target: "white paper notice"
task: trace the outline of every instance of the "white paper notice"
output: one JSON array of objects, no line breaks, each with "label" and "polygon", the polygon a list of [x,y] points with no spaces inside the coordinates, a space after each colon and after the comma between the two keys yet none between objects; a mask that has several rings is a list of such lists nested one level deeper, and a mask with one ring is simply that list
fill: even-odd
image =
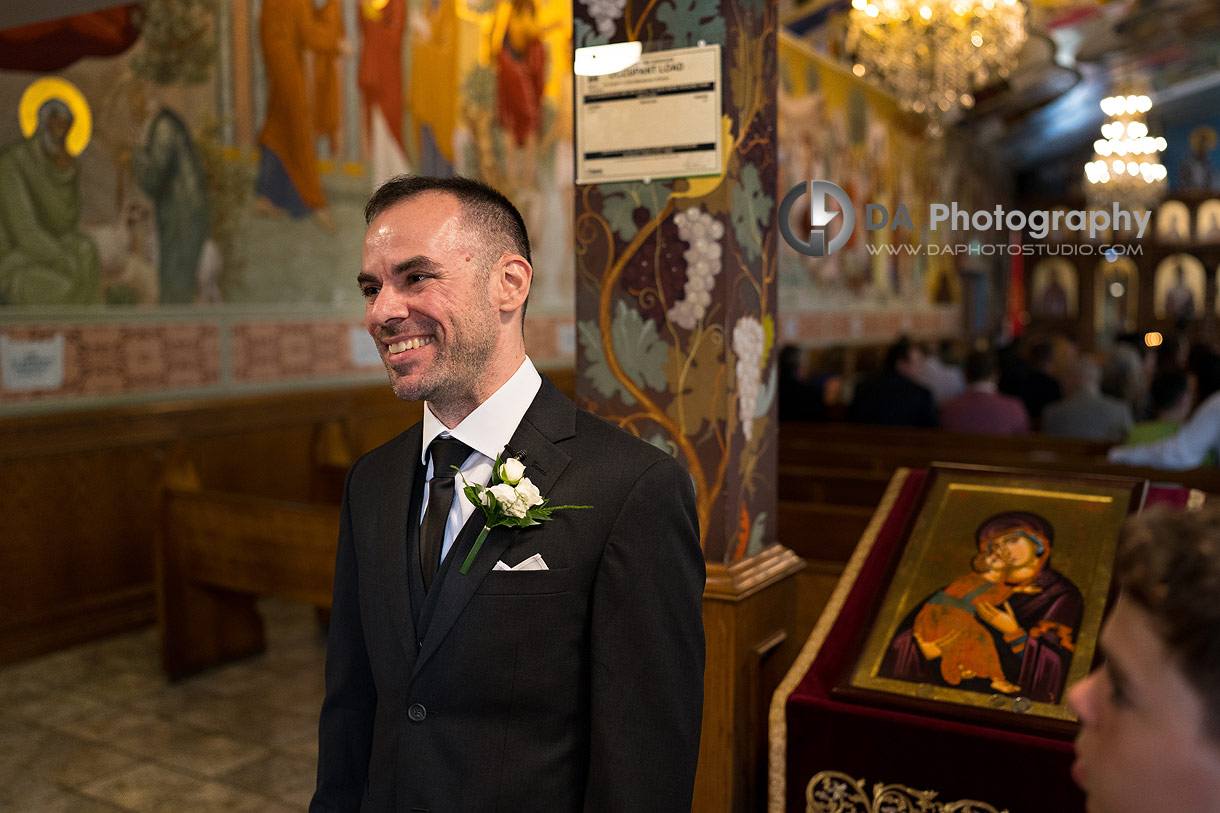
[{"label": "white paper notice", "polygon": [[577,76],[577,155],[576,182],[585,183],[709,175],[722,171],[720,45],[668,50],[644,54],[638,64],[619,72],[602,76]]},{"label": "white paper notice", "polygon": [[352,364],[357,367],[370,366],[382,366],[382,362],[373,339],[363,327],[351,326],[349,330],[349,340],[351,351]]},{"label": "white paper notice", "polygon": [[6,335],[0,335],[0,387],[9,392],[23,392],[61,389],[64,381],[64,358],[65,340],[61,333],[47,339],[13,339]]}]

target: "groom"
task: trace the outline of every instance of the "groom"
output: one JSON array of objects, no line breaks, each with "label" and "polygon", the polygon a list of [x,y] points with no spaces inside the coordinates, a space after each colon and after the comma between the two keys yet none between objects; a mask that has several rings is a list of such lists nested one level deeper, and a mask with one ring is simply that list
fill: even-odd
[{"label": "groom", "polygon": [[[701,724],[704,653],[701,607],[704,567],[690,477],[672,457],[581,410],[538,373],[524,353],[523,322],[532,275],[527,233],[516,207],[495,190],[473,180],[399,176],[377,189],[369,203],[359,284],[366,301],[366,321],[399,398],[425,401],[424,421],[358,460],[348,474],[342,511],[319,740],[318,779],[310,811],[429,811],[437,813],[492,811],[690,811]],[[452,466],[470,483],[488,484],[496,455],[520,458],[531,481],[551,504],[592,506],[555,511],[551,520],[529,528],[493,528],[466,569],[484,514],[466,500]]]}]

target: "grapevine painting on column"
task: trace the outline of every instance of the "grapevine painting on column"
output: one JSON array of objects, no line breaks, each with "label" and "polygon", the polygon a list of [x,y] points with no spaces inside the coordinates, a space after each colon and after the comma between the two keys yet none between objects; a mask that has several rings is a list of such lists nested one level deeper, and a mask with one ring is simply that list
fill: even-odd
[{"label": "grapevine painting on column", "polygon": [[721,44],[723,165],[716,176],[587,185],[577,188],[576,227],[578,394],[585,405],[630,432],[672,453],[688,467],[695,488],[703,547],[708,561],[729,562],[757,551],[774,539],[776,238],[771,220],[776,201],[776,170],[772,145],[775,125],[776,7],[770,3],[693,0],[581,0],[574,9],[576,47],[630,39],[644,41],[649,51],[716,43]]}]

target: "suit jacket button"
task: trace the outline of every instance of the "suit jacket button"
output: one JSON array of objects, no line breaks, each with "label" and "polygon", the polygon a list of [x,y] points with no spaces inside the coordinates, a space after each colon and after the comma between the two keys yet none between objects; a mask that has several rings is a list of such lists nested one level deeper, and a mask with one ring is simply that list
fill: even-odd
[{"label": "suit jacket button", "polygon": [[425,707],[418,703],[414,703],[408,709],[408,716],[410,720],[417,723],[422,721],[426,718],[427,712]]}]

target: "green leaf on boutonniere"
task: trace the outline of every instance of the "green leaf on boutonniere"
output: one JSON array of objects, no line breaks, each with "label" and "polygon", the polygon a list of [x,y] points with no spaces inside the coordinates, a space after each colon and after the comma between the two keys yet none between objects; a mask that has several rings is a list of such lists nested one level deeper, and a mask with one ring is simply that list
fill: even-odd
[{"label": "green leaf on boutonniere", "polygon": [[572,505],[551,506],[529,479],[524,476],[525,466],[516,458],[509,458],[502,463],[498,454],[493,465],[492,477],[488,486],[469,483],[459,471],[464,486],[463,491],[467,498],[483,512],[485,519],[484,526],[460,569],[462,576],[467,573],[492,527],[529,527],[551,519],[551,513],[565,509],[584,509],[593,507]]}]

